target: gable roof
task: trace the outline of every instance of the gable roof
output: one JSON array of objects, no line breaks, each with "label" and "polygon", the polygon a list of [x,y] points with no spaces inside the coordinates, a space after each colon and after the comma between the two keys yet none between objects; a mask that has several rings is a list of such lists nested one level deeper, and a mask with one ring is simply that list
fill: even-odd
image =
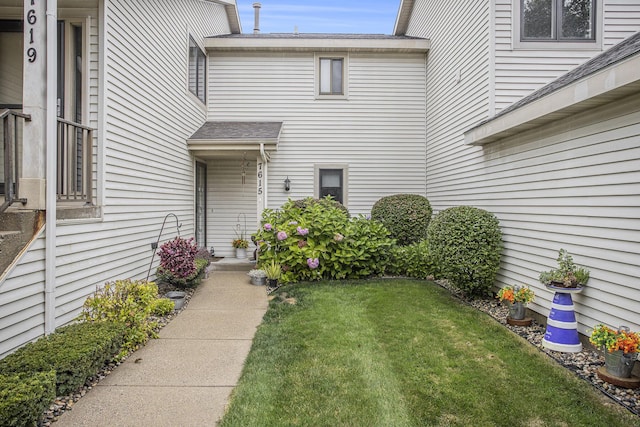
[{"label": "gable roof", "polygon": [[265,122],[217,121],[208,121],[195,132],[187,141],[188,149],[201,157],[218,157],[230,155],[240,152],[261,152],[277,150],[283,122]]},{"label": "gable roof", "polygon": [[401,0],[394,28],[393,34],[397,36],[402,36],[406,34],[415,3],[415,0]]},{"label": "gable roof", "polygon": [[493,117],[482,122],[464,133],[466,144],[480,145],[492,142],[522,131],[545,124],[612,101],[640,91],[640,32],[621,42],[503,110]]}]

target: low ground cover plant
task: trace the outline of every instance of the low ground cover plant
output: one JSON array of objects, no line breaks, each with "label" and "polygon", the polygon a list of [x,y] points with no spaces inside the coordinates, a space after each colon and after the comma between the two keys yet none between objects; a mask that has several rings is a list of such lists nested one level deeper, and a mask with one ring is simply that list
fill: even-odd
[{"label": "low ground cover plant", "polygon": [[0,375],[0,426],[35,426],[44,412],[55,398],[56,380],[55,371],[51,370],[46,372],[39,372],[4,375]]},{"label": "low ground cover plant", "polygon": [[371,218],[380,222],[388,229],[396,240],[398,245],[403,246],[419,242],[426,239],[428,226],[432,215],[432,209],[427,198],[423,196],[414,194],[397,194],[380,198],[373,206],[371,210]]},{"label": "low ground cover plant", "polygon": [[151,337],[156,337],[157,321],[152,320],[151,316],[162,316],[173,310],[174,303],[167,299],[158,297],[158,289],[155,283],[128,279],[108,283],[103,287],[98,289],[95,294],[89,297],[85,302],[79,319],[88,322],[115,322],[124,323],[127,327],[124,342],[118,357],[119,359],[145,342]]},{"label": "low ground cover plant", "polygon": [[111,360],[120,350],[127,327],[121,322],[89,323],[83,322],[70,325],[59,329],[54,333],[22,347],[15,352],[0,360],[0,374],[5,375],[28,374],[55,371],[56,395],[68,395],[84,384],[87,379],[92,376],[107,362]]},{"label": "low ground cover plant", "polygon": [[637,425],[636,417],[603,399],[591,386],[576,377],[485,314],[460,302],[447,291],[433,283],[406,279],[367,281],[292,285],[280,291],[297,300],[296,306],[274,299],[256,336],[241,377],[220,427],[257,425],[370,426],[617,426]]},{"label": "low ground cover plant", "polygon": [[337,206],[335,201],[328,198],[320,200],[308,199],[302,202],[289,200],[280,210],[264,210],[261,223],[262,227],[253,236],[259,247],[258,267],[262,267],[276,260],[282,267],[281,283],[289,283],[304,280],[337,279],[369,277],[382,274],[389,260],[389,251],[394,242],[385,227],[380,223],[361,216],[351,218],[344,209]]},{"label": "low ground cover plant", "polygon": [[403,276],[422,279],[425,279],[438,276],[438,269],[430,253],[428,240],[423,241],[404,246],[394,246],[391,250],[391,260],[387,269],[387,274],[398,276]]},{"label": "low ground cover plant", "polygon": [[469,296],[479,296],[490,295],[499,267],[502,245],[502,236],[497,217],[485,210],[468,206],[458,206],[443,210],[433,217],[429,225],[428,236],[430,252],[434,262],[439,266],[441,276]]}]

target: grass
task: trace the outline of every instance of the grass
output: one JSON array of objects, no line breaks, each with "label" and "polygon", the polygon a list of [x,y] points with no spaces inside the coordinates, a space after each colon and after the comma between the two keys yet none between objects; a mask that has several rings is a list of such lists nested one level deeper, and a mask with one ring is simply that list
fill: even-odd
[{"label": "grass", "polygon": [[234,392],[221,426],[492,426],[623,426],[638,425],[639,419],[612,403],[526,342],[484,314],[457,301],[445,290],[432,283],[398,279],[329,283],[290,286],[284,290],[298,302],[294,305],[274,300],[257,333],[240,381]]}]

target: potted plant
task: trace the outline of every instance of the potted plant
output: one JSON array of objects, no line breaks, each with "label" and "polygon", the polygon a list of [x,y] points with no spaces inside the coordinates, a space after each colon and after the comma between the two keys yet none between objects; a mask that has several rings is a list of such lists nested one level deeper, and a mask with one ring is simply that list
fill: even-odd
[{"label": "potted plant", "polygon": [[629,328],[625,326],[621,326],[616,330],[603,324],[598,324],[593,330],[589,340],[596,347],[603,350],[605,358],[605,369],[607,373],[616,377],[623,378],[629,378],[635,361],[637,357],[638,348],[640,344],[640,335],[636,332],[631,332]]},{"label": "potted plant", "polygon": [[281,265],[274,260],[264,266],[264,270],[266,275],[267,283],[268,287],[273,288],[278,287],[278,282],[281,276],[282,271],[281,269]]},{"label": "potted plant", "polygon": [[507,304],[509,309],[509,314],[508,319],[518,320],[522,320],[525,318],[526,310],[526,305],[534,299],[534,292],[527,286],[513,285],[515,286],[507,286],[499,290],[497,296],[500,300],[502,302]]},{"label": "potted plant", "polygon": [[559,254],[557,259],[558,267],[541,273],[539,277],[540,282],[549,288],[571,288],[576,289],[581,288],[586,284],[589,279],[589,271],[583,267],[579,267],[575,265],[572,258],[565,249],[560,249]]},{"label": "potted plant", "polygon": [[236,239],[235,238],[232,242],[232,246],[236,249],[236,258],[243,259],[247,258],[247,253],[246,251],[249,245],[249,241],[243,238],[244,237],[240,237]]},{"label": "potted plant", "polygon": [[266,283],[267,276],[265,271],[261,269],[253,269],[248,272],[250,279],[251,284],[258,286],[264,286]]}]

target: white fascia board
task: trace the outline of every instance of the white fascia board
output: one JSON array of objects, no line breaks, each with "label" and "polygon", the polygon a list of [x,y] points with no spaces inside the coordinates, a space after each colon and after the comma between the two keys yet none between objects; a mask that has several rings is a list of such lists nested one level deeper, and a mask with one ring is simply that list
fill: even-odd
[{"label": "white fascia board", "polygon": [[609,102],[619,97],[626,96],[640,89],[640,54],[611,65],[606,68],[596,72],[512,111],[494,118],[465,132],[465,143],[469,145],[484,145],[504,138],[527,129],[540,126],[595,106]]},{"label": "white fascia board", "polygon": [[331,38],[307,38],[294,36],[290,38],[269,38],[265,37],[253,38],[208,38],[204,40],[205,48],[210,51],[305,51],[309,52],[328,51],[343,51],[356,52],[360,51],[381,52],[388,51],[406,53],[426,53],[430,47],[430,40],[424,39],[353,39]]}]

